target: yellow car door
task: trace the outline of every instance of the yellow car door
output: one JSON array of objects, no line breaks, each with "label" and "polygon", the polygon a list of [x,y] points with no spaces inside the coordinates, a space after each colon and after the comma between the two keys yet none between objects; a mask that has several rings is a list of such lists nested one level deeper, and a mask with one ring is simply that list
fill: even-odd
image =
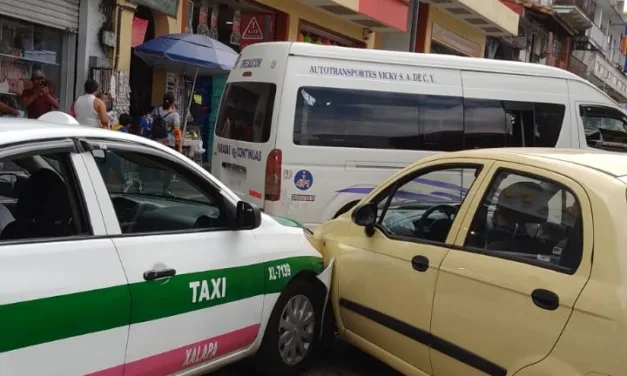
[{"label": "yellow car door", "polygon": [[513,163],[497,162],[482,182],[459,229],[454,248],[449,251],[441,265],[433,303],[431,357],[434,375],[511,375],[521,368],[539,361],[548,355],[557,341],[590,274],[593,241],[591,205],[583,188],[568,177],[543,169]]},{"label": "yellow car door", "polygon": [[[339,308],[340,329],[344,328],[346,337],[354,344],[384,357],[399,369],[414,373],[416,369],[431,375],[431,363],[429,353],[429,332],[433,295],[440,265],[448,251],[447,241],[452,244],[458,223],[455,218],[465,210],[464,202],[473,196],[473,183],[485,165],[480,160],[466,160],[462,162],[452,162],[422,165],[399,176],[381,187],[352,212],[354,222],[349,223],[345,232],[341,234],[335,261],[337,287],[336,304]],[[358,224],[360,215],[367,215],[369,207],[372,215],[377,217],[375,225],[363,227]]]}]

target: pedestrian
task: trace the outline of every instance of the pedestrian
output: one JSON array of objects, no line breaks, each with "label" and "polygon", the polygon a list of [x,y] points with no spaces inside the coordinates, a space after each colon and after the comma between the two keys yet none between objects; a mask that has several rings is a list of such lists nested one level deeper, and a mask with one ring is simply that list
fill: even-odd
[{"label": "pedestrian", "polygon": [[149,106],[144,109],[144,111],[139,121],[140,129],[140,135],[143,137],[149,138],[151,137],[152,125],[153,120],[151,114],[152,110],[153,109]]},{"label": "pedestrian", "polygon": [[77,98],[72,107],[71,111],[80,125],[94,127],[109,128],[109,119],[104,101],[98,98],[99,85],[94,79],[88,79],[84,85],[84,89],[85,93]]},{"label": "pedestrian", "polygon": [[22,102],[29,118],[36,119],[48,112],[59,108],[59,106],[53,88],[49,87],[49,83],[41,70],[36,69],[32,71],[31,80],[32,88],[24,90],[22,94]]},{"label": "pedestrian", "polygon": [[175,100],[174,94],[171,92],[164,93],[162,106],[156,108],[151,112],[152,120],[151,138],[154,140],[172,148],[182,153],[182,137],[180,116],[176,109],[174,104]]},{"label": "pedestrian", "polygon": [[8,94],[6,95],[0,95],[0,117],[20,117],[21,113],[18,108],[17,102],[13,96]]},{"label": "pedestrian", "polygon": [[113,129],[124,133],[130,133],[130,129],[132,121],[132,120],[131,116],[127,113],[122,113],[118,118],[118,124]]}]

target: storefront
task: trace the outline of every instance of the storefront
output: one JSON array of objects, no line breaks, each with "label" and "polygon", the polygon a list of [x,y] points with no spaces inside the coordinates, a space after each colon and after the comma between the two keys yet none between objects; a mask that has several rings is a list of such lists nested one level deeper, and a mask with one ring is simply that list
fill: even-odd
[{"label": "storefront", "polygon": [[74,92],[76,31],[78,28],[79,0],[47,0],[45,10],[39,0],[0,0],[0,92],[2,100],[19,103],[23,90],[30,88],[31,73],[35,70],[41,70],[46,77],[45,83],[58,99],[62,110],[67,110],[73,98]]},{"label": "storefront", "polygon": [[238,52],[245,47],[255,43],[287,40],[286,26],[288,21],[287,14],[254,1],[197,0],[187,0],[187,32],[207,35],[229,46]]},{"label": "storefront", "polygon": [[427,20],[425,44],[425,52],[456,55],[474,57],[484,57],[484,53],[486,41],[486,34],[471,25],[457,19],[434,6],[430,6]]},{"label": "storefront", "polygon": [[162,1],[158,0],[117,0],[117,26],[115,34],[117,38],[113,64],[115,86],[112,95],[114,112],[118,113],[127,112],[134,116],[140,115],[153,104],[160,103],[167,86],[167,72],[151,68],[133,53],[133,47],[158,36],[175,33],[180,33],[182,29],[182,6],[183,0]]}]

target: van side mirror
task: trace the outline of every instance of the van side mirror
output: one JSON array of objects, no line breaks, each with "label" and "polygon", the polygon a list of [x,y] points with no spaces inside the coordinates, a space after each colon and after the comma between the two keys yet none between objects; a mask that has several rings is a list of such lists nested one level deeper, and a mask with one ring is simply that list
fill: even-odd
[{"label": "van side mirror", "polygon": [[250,230],[258,228],[261,224],[261,212],[259,208],[253,204],[243,201],[238,201],[236,208],[236,229],[241,230]]},{"label": "van side mirror", "polygon": [[377,205],[373,203],[367,203],[356,206],[351,215],[352,221],[356,224],[365,228],[365,232],[368,237],[372,237],[374,234],[374,227],[376,223],[377,211]]}]

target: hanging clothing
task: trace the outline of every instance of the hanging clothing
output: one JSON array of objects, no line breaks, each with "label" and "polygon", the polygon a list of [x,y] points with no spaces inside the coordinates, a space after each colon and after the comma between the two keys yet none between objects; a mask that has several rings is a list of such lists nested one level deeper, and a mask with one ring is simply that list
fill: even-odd
[{"label": "hanging clothing", "polygon": [[94,107],[94,102],[96,98],[93,94],[84,94],[76,99],[75,103],[73,108],[76,119],[80,125],[101,128],[101,122],[98,114]]}]

